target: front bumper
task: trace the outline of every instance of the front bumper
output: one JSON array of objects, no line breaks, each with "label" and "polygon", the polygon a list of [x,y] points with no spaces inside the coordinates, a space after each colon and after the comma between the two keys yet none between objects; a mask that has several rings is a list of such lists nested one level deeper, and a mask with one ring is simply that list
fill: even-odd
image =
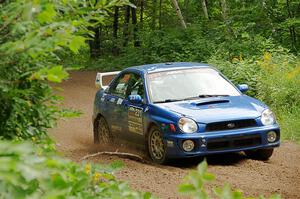
[{"label": "front bumper", "polygon": [[[280,144],[280,130],[278,124],[270,126],[265,126],[242,129],[228,130],[224,131],[220,131],[201,133],[185,134],[181,133],[173,134],[167,134],[164,138],[166,149],[167,157],[172,158],[180,158],[187,157],[202,156],[212,154],[235,152],[257,149],[278,147]],[[188,140],[193,140],[195,144],[195,148],[191,151],[187,152],[183,150],[182,145],[183,141]],[[277,138],[275,142],[271,143],[267,142],[267,133],[270,131],[275,131],[277,135]]]}]

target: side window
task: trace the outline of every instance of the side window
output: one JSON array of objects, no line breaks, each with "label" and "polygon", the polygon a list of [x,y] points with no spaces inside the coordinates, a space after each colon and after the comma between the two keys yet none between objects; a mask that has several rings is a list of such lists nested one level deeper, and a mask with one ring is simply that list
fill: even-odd
[{"label": "side window", "polygon": [[144,87],[142,77],[141,79],[140,75],[134,74],[132,74],[130,81],[129,79],[128,89],[126,93],[126,97],[130,95],[140,95],[144,100]]},{"label": "side window", "polygon": [[126,97],[126,91],[129,84],[129,79],[130,81],[131,74],[127,73],[126,73],[122,75],[116,80],[116,81],[114,85],[109,89],[109,93],[113,94],[114,95],[124,98]]}]

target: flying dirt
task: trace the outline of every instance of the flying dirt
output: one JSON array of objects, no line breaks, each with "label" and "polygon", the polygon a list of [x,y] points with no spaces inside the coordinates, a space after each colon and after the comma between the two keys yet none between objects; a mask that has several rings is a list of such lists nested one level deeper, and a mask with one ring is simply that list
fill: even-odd
[{"label": "flying dirt", "polygon": [[[227,182],[234,188],[242,190],[246,196],[258,196],[261,194],[268,197],[272,194],[281,194],[282,198],[288,198],[293,199],[300,198],[300,146],[292,142],[284,141],[279,148],[275,149],[274,155],[267,161],[258,161],[249,159],[242,153],[237,153],[221,155],[217,155],[206,157],[209,165],[209,172],[216,174],[216,181],[207,187],[222,186]],[[93,104],[94,97],[97,90],[94,85],[96,72],[86,71],[71,72],[69,80],[59,85],[64,91],[58,90],[57,93],[65,98],[62,106],[65,107],[80,110],[83,114],[79,117],[74,119],[60,120],[57,127],[50,130],[51,137],[56,141],[58,150],[66,157],[77,162],[81,160],[84,156],[101,151],[111,151],[130,152],[145,157],[145,152],[141,149],[131,147],[127,144],[107,147],[93,144],[92,120]],[[118,179],[128,182],[131,187],[136,190],[150,192],[161,198],[181,198],[182,196],[178,194],[177,190],[184,177],[190,170],[195,169],[197,165],[203,158],[184,159],[172,161],[167,165],[155,165],[148,162],[145,163],[130,159],[107,155],[104,154],[86,159],[96,163],[108,163],[117,160],[124,161],[125,167],[116,173]]]}]

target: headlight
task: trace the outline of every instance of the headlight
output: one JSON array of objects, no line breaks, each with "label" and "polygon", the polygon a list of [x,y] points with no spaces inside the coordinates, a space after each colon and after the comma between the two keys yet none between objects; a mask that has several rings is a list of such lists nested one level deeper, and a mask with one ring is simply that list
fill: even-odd
[{"label": "headlight", "polygon": [[185,133],[192,133],[196,132],[198,128],[196,122],[194,120],[187,118],[180,118],[178,122],[178,125],[181,130]]},{"label": "headlight", "polygon": [[271,125],[275,123],[276,122],[274,113],[269,109],[267,109],[263,111],[261,117],[261,121],[263,125]]}]

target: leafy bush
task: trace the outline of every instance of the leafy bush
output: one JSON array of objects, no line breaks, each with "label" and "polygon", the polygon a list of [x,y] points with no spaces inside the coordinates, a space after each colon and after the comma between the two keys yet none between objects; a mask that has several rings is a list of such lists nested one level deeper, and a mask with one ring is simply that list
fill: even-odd
[{"label": "leafy bush", "polygon": [[236,85],[239,84],[245,83],[249,85],[249,91],[246,93],[252,96],[256,96],[258,88],[257,86],[258,82],[258,78],[260,69],[259,66],[257,66],[253,60],[249,59],[245,59],[245,60],[241,57],[236,57],[232,59],[234,60],[228,61],[227,61],[217,58],[214,56],[210,58],[208,62],[214,66],[218,69]]},{"label": "leafy bush", "polygon": [[299,87],[300,83],[300,59],[294,55],[290,54],[283,49],[280,49],[272,52],[266,52],[263,57],[256,63],[260,66],[261,70],[258,81],[258,90],[257,97],[259,98],[271,107],[275,112],[282,130],[282,134],[283,138],[284,138],[300,142],[300,111],[300,91]]},{"label": "leafy bush", "polygon": [[0,198],[82,198],[133,198],[142,198],[146,199],[152,196],[148,193],[141,193],[130,190],[126,183],[117,181],[113,175],[114,171],[123,165],[119,162],[114,162],[107,166],[101,165],[93,165],[89,163],[85,163],[81,166],[55,155],[50,155],[39,148],[28,142],[18,143],[0,141]]},{"label": "leafy bush", "polygon": [[290,53],[285,49],[278,47],[265,52],[261,57],[254,57],[251,59],[244,59],[240,57],[233,58],[231,61],[225,61],[221,58],[217,56],[214,56],[210,58],[209,62],[216,67],[236,84],[247,83],[250,87],[248,93],[250,96],[258,98],[268,105],[275,112],[282,130],[283,138],[300,141],[300,131],[298,130],[300,126],[299,109],[300,111],[300,91],[299,87],[300,79],[300,59],[296,56]]},{"label": "leafy bush", "polygon": [[[99,165],[88,163],[83,163],[80,165],[55,155],[55,150],[48,149],[51,145],[51,141],[41,143],[0,141],[0,198],[80,198],[84,199],[103,198],[125,198],[134,199],[142,198],[144,199],[153,198],[150,193],[142,193],[131,190],[126,183],[118,181],[112,173],[123,166],[122,162],[113,162],[109,165]],[[207,199],[209,198],[244,199],[243,192],[236,190],[232,191],[228,183],[222,188],[213,188],[212,193],[205,185],[215,179],[213,174],[207,172],[207,163],[204,161],[198,165],[197,170],[193,170],[185,177],[185,181],[179,187],[179,192],[183,194],[191,196],[192,198]],[[279,199],[280,196],[271,196],[270,199]],[[47,150],[44,149],[47,145]]]},{"label": "leafy bush", "polygon": [[288,110],[292,111],[300,107],[300,91],[299,87],[300,79],[300,59],[291,54],[289,54],[282,49],[282,51],[268,52],[265,53],[262,59],[257,62],[260,67],[262,72],[259,78],[259,91],[257,96],[275,109],[279,111],[284,110]]},{"label": "leafy bush", "polygon": [[5,1],[0,3],[0,53],[1,57],[0,62],[0,137],[7,139],[18,138],[26,139],[33,137],[40,137],[46,134],[46,129],[52,127],[59,116],[66,113],[55,106],[59,98],[54,95],[48,81],[58,83],[67,78],[68,74],[65,69],[59,65],[60,61],[60,52],[63,51],[77,53],[81,47],[85,46],[87,38],[92,34],[88,29],[103,21],[109,9],[116,5],[122,5],[129,2],[125,0],[115,1],[101,1],[92,5],[92,1],[87,1],[85,4],[81,1],[65,0],[56,0],[52,1],[48,0],[35,1],[27,0],[15,0],[13,1]]},{"label": "leafy bush", "polygon": [[[213,181],[215,179],[214,175],[208,172],[207,171],[207,163],[204,159],[204,161],[198,165],[197,170],[193,171],[190,172],[185,178],[185,183],[181,184],[179,187],[179,192],[183,194],[188,195],[195,199],[207,199],[211,198],[230,199],[245,199],[249,197],[244,197],[242,192],[238,190],[236,190],[232,191],[229,185],[227,184],[222,188],[216,187],[218,188],[214,188],[212,193],[206,191],[208,190],[205,185],[209,182]],[[275,195],[270,197],[270,199],[280,199],[280,195]],[[262,197],[261,195],[260,199],[264,199],[263,195]],[[254,199],[256,198],[250,197]]]}]

